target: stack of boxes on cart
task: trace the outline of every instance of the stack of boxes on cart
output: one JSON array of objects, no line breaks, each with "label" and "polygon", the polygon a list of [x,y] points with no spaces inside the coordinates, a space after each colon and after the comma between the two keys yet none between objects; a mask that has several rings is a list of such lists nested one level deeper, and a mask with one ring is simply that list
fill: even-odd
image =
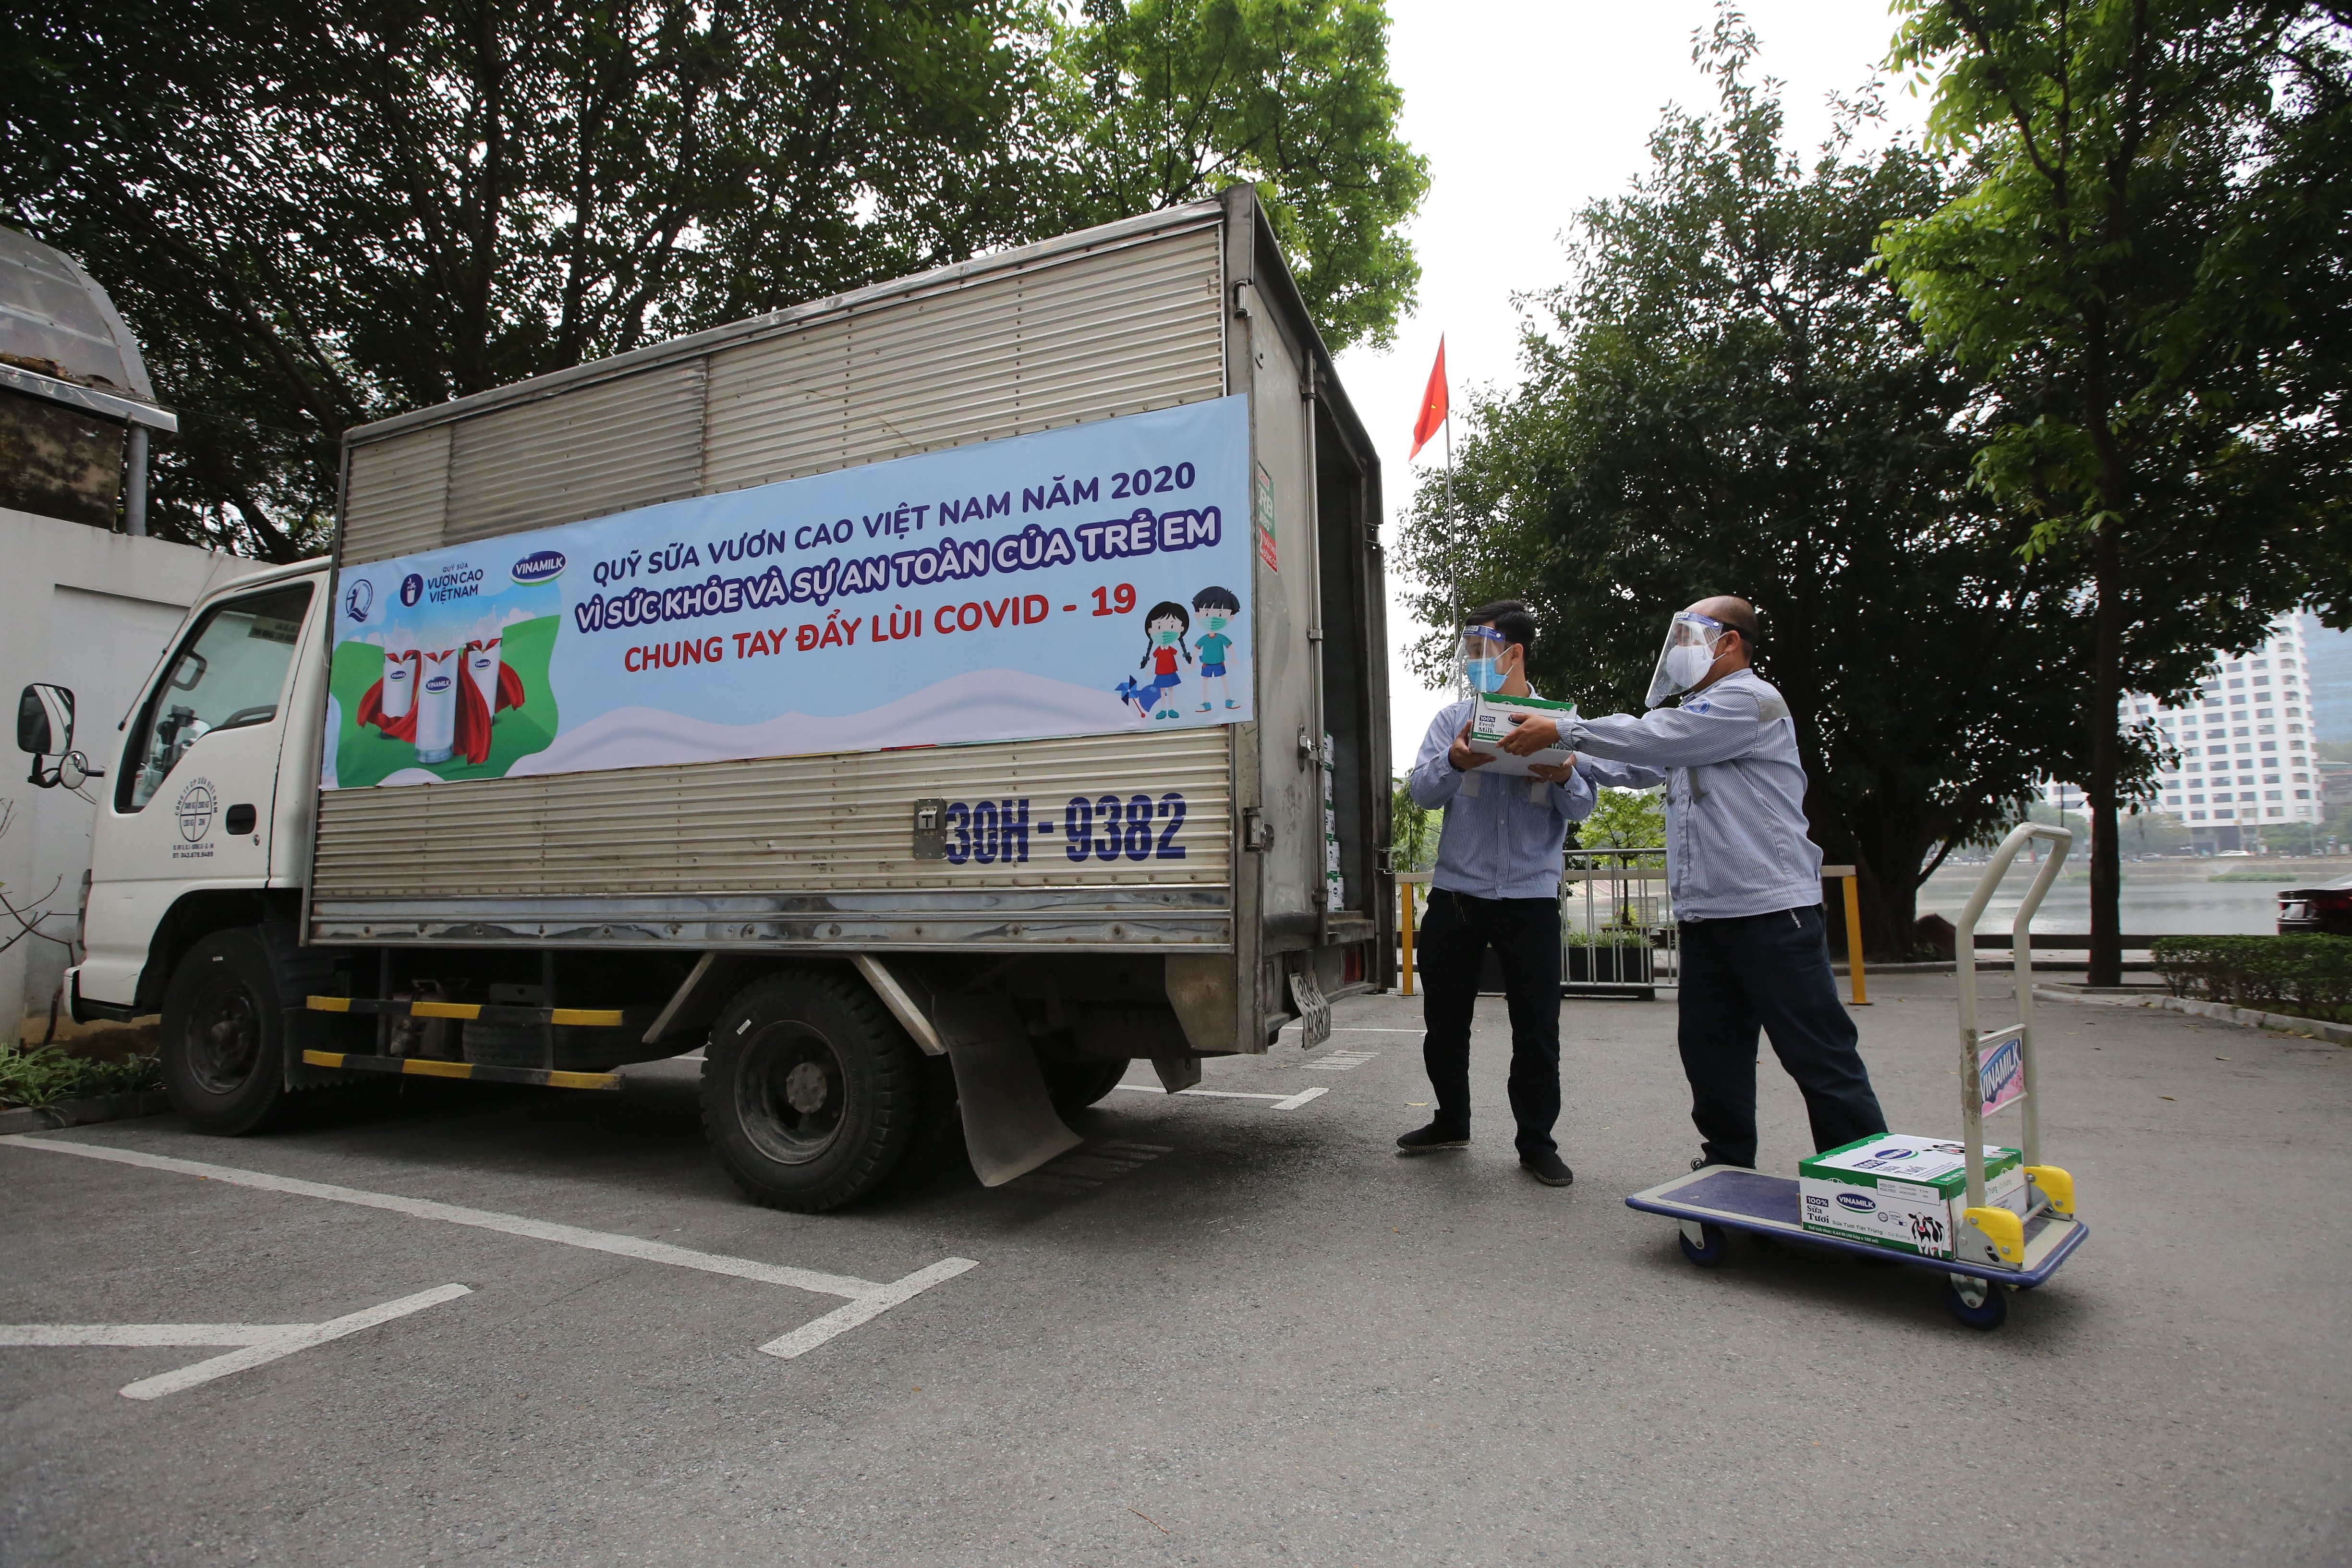
[{"label": "stack of boxes on cart", "polygon": [[[1893,1133],[1877,1135],[1811,1156],[1800,1163],[1800,1193],[1803,1229],[1926,1257],[1951,1258],[1968,1205],[1963,1143]],[[1984,1150],[1986,1204],[2024,1215],[2030,1200],[2021,1150],[1987,1145]]]}]

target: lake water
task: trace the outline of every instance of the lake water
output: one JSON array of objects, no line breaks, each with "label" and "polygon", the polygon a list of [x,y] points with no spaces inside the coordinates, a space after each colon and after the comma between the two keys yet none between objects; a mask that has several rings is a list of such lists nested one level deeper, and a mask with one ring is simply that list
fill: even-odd
[{"label": "lake water", "polygon": [[[2276,931],[2276,893],[2281,889],[2323,885],[2352,873],[2352,860],[2234,858],[2125,862],[2119,899],[2122,929],[2126,934],[2265,934]],[[2089,928],[2087,869],[2070,862],[2046,897],[2032,925],[2034,931],[2084,934]],[[1985,867],[1947,865],[1919,890],[1918,912],[1940,914],[1956,924]],[[2036,868],[2021,861],[2013,864],[1977,926],[1980,932],[2008,931]]]}]

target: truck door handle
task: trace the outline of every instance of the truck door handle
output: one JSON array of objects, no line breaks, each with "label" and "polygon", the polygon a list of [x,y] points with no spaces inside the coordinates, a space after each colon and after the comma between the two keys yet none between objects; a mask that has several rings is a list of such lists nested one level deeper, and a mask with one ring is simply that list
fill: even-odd
[{"label": "truck door handle", "polygon": [[256,807],[250,804],[239,804],[229,806],[226,814],[224,825],[228,834],[236,837],[251,833],[255,830],[257,816]]}]

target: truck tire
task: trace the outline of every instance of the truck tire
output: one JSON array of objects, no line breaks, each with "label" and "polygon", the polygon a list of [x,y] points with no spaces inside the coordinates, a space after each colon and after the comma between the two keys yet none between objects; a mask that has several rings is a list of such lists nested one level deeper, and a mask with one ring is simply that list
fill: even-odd
[{"label": "truck tire", "polygon": [[219,930],[200,939],[183,954],[167,985],[162,1011],[160,1057],[163,1083],[174,1109],[200,1131],[229,1137],[259,1131],[286,1109],[284,1005],[263,938],[255,929]]},{"label": "truck tire", "polygon": [[1122,1081],[1131,1059],[1092,1057],[1050,1057],[1040,1054],[1039,1066],[1055,1110],[1066,1117],[1102,1100]]},{"label": "truck tire", "polygon": [[922,1121],[926,1090],[920,1052],[871,992],[846,973],[795,969],[763,977],[736,994],[712,1025],[700,1085],[706,1134],[723,1168],[750,1198],[762,1205],[804,1213],[827,1212],[867,1194],[889,1177],[906,1157]]}]

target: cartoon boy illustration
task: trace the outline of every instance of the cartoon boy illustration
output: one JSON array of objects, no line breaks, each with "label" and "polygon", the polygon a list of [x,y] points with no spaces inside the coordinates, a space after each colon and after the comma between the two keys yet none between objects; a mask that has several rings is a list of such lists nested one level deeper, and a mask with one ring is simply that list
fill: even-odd
[{"label": "cartoon boy illustration", "polygon": [[1181,717],[1170,695],[1180,683],[1178,662],[1180,652],[1185,663],[1193,662],[1192,650],[1183,642],[1191,619],[1186,608],[1176,603],[1163,601],[1154,605],[1146,615],[1147,649],[1138,668],[1153,667],[1155,679],[1151,684],[1137,689],[1135,696],[1149,700],[1154,720]]},{"label": "cartoon boy illustration", "polygon": [[1233,640],[1224,631],[1240,607],[1236,595],[1226,588],[1213,585],[1201,590],[1192,600],[1192,610],[1202,616],[1204,632],[1194,640],[1201,661],[1200,676],[1203,686],[1203,699],[1196,711],[1206,712],[1213,710],[1209,683],[1214,681],[1225,710],[1237,710],[1240,705],[1230,695],[1225,659]]}]

